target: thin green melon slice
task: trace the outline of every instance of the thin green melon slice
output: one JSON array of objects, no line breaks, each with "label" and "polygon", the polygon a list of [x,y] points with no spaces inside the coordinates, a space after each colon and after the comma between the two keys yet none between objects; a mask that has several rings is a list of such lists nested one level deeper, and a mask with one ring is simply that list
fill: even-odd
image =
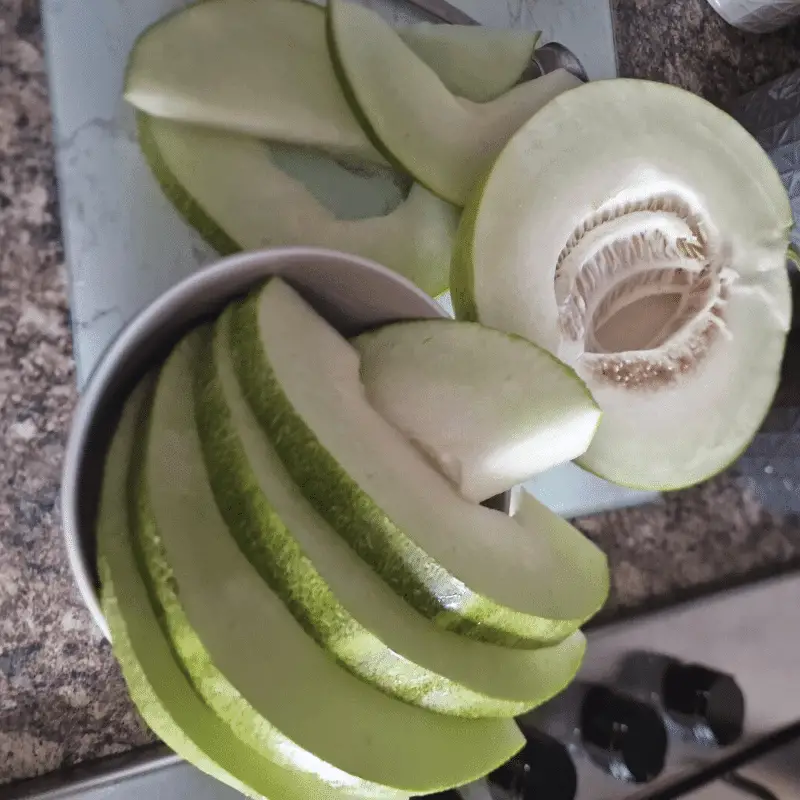
[{"label": "thin green melon slice", "polygon": [[580,80],[564,70],[558,70],[535,80],[523,83],[493,101],[479,104],[454,95],[430,67],[409,48],[395,31],[375,11],[345,0],[330,0],[328,7],[329,46],[334,65],[354,108],[373,141],[393,163],[398,163],[418,181],[439,196],[457,205],[463,206],[471,189],[485,174],[509,138],[533,115],[555,97],[582,84]]},{"label": "thin green melon slice", "polygon": [[321,148],[325,151],[380,163],[384,160],[373,147],[350,110],[332,70],[325,40],[324,11],[313,4],[288,0],[213,0],[194,4],[160,20],[142,34],[130,53],[123,97],[135,107],[152,115],[247,134],[262,138]]},{"label": "thin green melon slice", "polygon": [[[251,137],[140,115],[139,134],[142,150],[162,188],[173,204],[210,244],[221,253],[272,246],[322,246],[370,258],[402,274],[433,296],[447,289],[452,248],[458,225],[458,211],[417,184],[405,200],[381,217],[342,220],[315,198],[301,181],[287,174],[276,163],[269,145]],[[330,167],[347,177],[345,169],[330,162]]]},{"label": "thin green melon slice", "polygon": [[604,413],[597,434],[578,464],[608,480],[636,488],[664,490],[693,485],[726,467],[740,454],[760,426],[776,390],[791,312],[786,253],[792,219],[786,192],[773,165],[758,144],[729,116],[696,96],[676,88],[644,81],[616,80],[587,85],[556,98],[512,139],[465,211],[453,263],[452,288],[457,315],[527,337],[573,367],[587,385]]},{"label": "thin green melon slice", "polygon": [[540,33],[522,29],[492,29],[480,26],[420,23],[396,29],[399,36],[440,78],[446,87],[455,95],[480,103],[495,99],[520,82],[533,59]]},{"label": "thin green melon slice", "polygon": [[369,402],[435,464],[466,498],[480,502],[505,491],[539,473],[580,456],[586,451],[596,431],[601,414],[585,385],[571,369],[525,339],[472,323],[443,320],[399,322],[359,336],[352,342],[361,355],[360,372]]},{"label": "thin green melon slice", "polygon": [[133,391],[126,404],[106,460],[97,526],[99,562],[102,590],[102,607],[112,634],[114,655],[119,662],[132,699],[148,726],[174,751],[206,773],[248,796],[305,800],[310,797],[332,800],[345,800],[358,796],[339,791],[315,777],[281,767],[257,751],[240,743],[232,732],[199,697],[185,676],[162,629],[139,570],[139,563],[131,543],[128,511],[129,465],[142,441],[152,390],[152,381],[146,380]]},{"label": "thin green melon slice", "polygon": [[501,648],[464,638],[438,628],[403,601],[312,508],[283,466],[241,393],[229,350],[229,309],[215,326],[214,340],[198,357],[195,386],[197,417],[208,473],[219,507],[242,551],[281,598],[306,631],[350,671],[386,692],[423,708],[464,717],[510,717],[520,714],[557,694],[577,673],[586,643],[579,631],[557,646],[532,651]]},{"label": "thin green melon slice", "polygon": [[206,470],[194,412],[193,371],[198,360],[200,332],[183,341],[172,353],[161,373],[152,412],[146,459],[147,495],[169,573],[187,621],[202,646],[203,654],[263,721],[273,726],[276,737],[270,754],[317,773],[335,784],[350,776],[362,784],[351,787],[358,792],[387,786],[404,793],[424,794],[469,782],[509,759],[525,741],[512,720],[467,720],[436,714],[389,697],[339,666],[303,629],[242,553],[219,511]]},{"label": "thin green melon slice", "polygon": [[607,564],[602,553],[560,518],[543,509],[545,527],[550,527],[576,549],[591,548],[596,556],[576,569],[573,559],[553,549],[548,531],[527,531],[503,514],[467,501],[415,448],[370,405],[360,380],[358,352],[283,282],[274,279],[237,309],[231,340],[237,374],[246,397],[285,467],[317,511],[409,604],[442,627],[485,641],[522,647],[533,647],[562,640],[602,606],[608,590]]}]

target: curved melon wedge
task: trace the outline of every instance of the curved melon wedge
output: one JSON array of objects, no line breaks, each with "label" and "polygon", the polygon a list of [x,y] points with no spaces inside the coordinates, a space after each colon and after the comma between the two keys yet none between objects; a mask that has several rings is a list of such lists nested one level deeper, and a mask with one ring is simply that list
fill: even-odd
[{"label": "curved melon wedge", "polygon": [[453,264],[452,289],[457,315],[528,338],[572,366],[587,385],[604,413],[596,436],[578,464],[602,477],[633,488],[662,490],[682,488],[712,476],[735,460],[756,433],[775,394],[791,314],[786,255],[792,217],[786,192],[772,163],[757,142],[733,119],[701,98],[666,84],[615,79],[586,85],[558,97],[523,127],[504,150],[464,214]]},{"label": "curved melon wedge", "polygon": [[[565,521],[543,508],[542,530],[528,531],[503,514],[467,501],[408,441],[369,404],[360,380],[358,356],[350,344],[322,319],[286,283],[274,279],[237,309],[230,340],[236,370],[246,398],[287,470],[316,510],[403,599],[439,626],[485,641],[525,648],[561,641],[601,607],[608,592],[607,564],[602,553]],[[590,551],[588,558],[573,558],[552,544],[555,535],[576,552]]]},{"label": "curved melon wedge", "polygon": [[[361,219],[339,220],[302,183],[277,167],[269,144],[253,138],[139,114],[139,135],[141,148],[162,189],[185,219],[219,252],[227,253],[270,246],[322,246],[370,258],[401,274],[434,296],[448,287],[452,247],[458,227],[458,210],[415,184],[406,199],[385,215]],[[331,170],[347,171],[331,161],[328,165]]]},{"label": "curved melon wedge", "polygon": [[448,89],[455,95],[479,103],[495,99],[518,84],[531,64],[541,33],[520,29],[492,29],[481,26],[419,23],[398,28],[397,32],[404,42],[437,74]]},{"label": "curved melon wedge", "polygon": [[352,341],[361,356],[360,373],[370,403],[427,456],[467,499],[480,502],[501,493],[543,471],[584,454],[597,429],[601,413],[585,385],[570,368],[528,341],[475,323],[440,320],[398,322],[364,334]]},{"label": "curved melon wedge", "polygon": [[409,48],[395,31],[374,11],[346,0],[330,0],[328,7],[329,46],[336,70],[354,107],[375,144],[394,163],[398,163],[420,183],[451,203],[463,206],[471,189],[485,174],[510,137],[533,115],[555,97],[582,84],[580,80],[564,70],[558,70],[535,80],[523,83],[491,102],[477,103],[455,96],[430,67]]},{"label": "curved melon wedge", "polygon": [[213,340],[205,345],[197,361],[195,381],[197,420],[208,472],[217,503],[242,551],[312,637],[347,669],[391,695],[430,710],[463,717],[510,717],[519,715],[559,693],[577,673],[585,648],[585,639],[579,631],[558,645],[533,651],[502,648],[470,640],[438,628],[402,600],[313,509],[282,464],[244,398],[234,371],[229,345],[230,310],[225,312],[216,325]]},{"label": "curved melon wedge", "polygon": [[119,662],[132,699],[146,723],[169,747],[199,769],[247,796],[301,800],[312,797],[322,800],[348,800],[356,795],[339,791],[318,778],[279,766],[259,752],[240,743],[232,732],[197,695],[176,660],[154,610],[131,543],[128,516],[128,471],[135,449],[141,445],[143,429],[152,394],[149,380],[134,389],[126,404],[106,459],[97,525],[99,566],[102,589],[102,607],[113,637],[113,652]]},{"label": "curved melon wedge", "polygon": [[287,0],[210,0],[190,5],[158,21],[139,37],[130,54],[123,97],[138,109],[155,116],[252,135],[257,137],[315,147],[334,153],[383,164],[383,159],[371,144],[349,107],[332,69],[325,39],[324,10],[310,3]]},{"label": "curved melon wedge", "polygon": [[[382,786],[402,793],[425,794],[463,784],[482,776],[513,756],[525,741],[512,720],[465,720],[433,713],[394,699],[344,670],[308,635],[244,555],[221,516],[207,474],[194,411],[193,371],[199,352],[197,331],[176,347],[161,372],[152,409],[146,460],[146,487],[154,524],[180,605],[206,656],[261,720],[274,728],[273,757],[296,760],[297,764],[337,783],[346,774],[358,780],[351,790],[360,794],[359,781],[373,791]],[[232,699],[223,694],[220,704]]]}]

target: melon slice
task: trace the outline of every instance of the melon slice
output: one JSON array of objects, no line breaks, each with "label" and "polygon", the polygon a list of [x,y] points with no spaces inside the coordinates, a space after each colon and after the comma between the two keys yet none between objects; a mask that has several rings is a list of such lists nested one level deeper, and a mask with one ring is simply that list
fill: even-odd
[{"label": "melon slice", "polygon": [[361,355],[360,372],[370,403],[433,461],[439,470],[450,479],[464,497],[480,502],[503,492],[541,472],[584,454],[597,428],[601,413],[584,384],[570,368],[526,340],[475,323],[440,320],[399,322],[359,336],[352,342]]},{"label": "melon slice", "polygon": [[398,28],[397,32],[403,40],[439,77],[447,88],[455,95],[480,103],[495,99],[509,90],[523,79],[525,72],[531,65],[540,33],[521,29],[493,29],[480,26],[421,23]]},{"label": "melon slice", "polygon": [[332,69],[325,39],[324,10],[312,4],[293,0],[212,0],[191,5],[158,21],[140,36],[130,54],[123,97],[137,108],[152,115],[249,134],[253,136],[321,148],[327,152],[383,163],[381,155],[374,149],[349,108]]},{"label": "melon slice", "polygon": [[129,503],[129,468],[136,448],[140,447],[152,396],[152,381],[147,379],[130,394],[106,459],[97,527],[102,606],[112,634],[114,655],[119,662],[132,699],[146,723],[169,747],[199,769],[247,796],[303,800],[312,797],[322,800],[346,800],[357,796],[340,791],[316,777],[282,767],[257,751],[239,742],[233,732],[200,698],[185,676],[162,629],[150,599],[131,541],[128,515]]},{"label": "melon slice", "polygon": [[386,792],[424,794],[469,782],[504,762],[525,742],[512,720],[463,720],[430,712],[390,697],[341,668],[303,629],[242,553],[219,511],[207,474],[194,413],[192,372],[199,356],[200,331],[187,337],[172,353],[161,372],[152,410],[145,465],[146,499],[152,514],[152,529],[164,555],[159,563],[151,560],[150,577],[172,590],[186,622],[172,626],[172,641],[199,642],[199,649],[184,648],[184,665],[196,684],[205,683],[204,698],[227,723],[262,731],[262,751],[276,759],[309,771],[338,786],[360,794],[386,797]]},{"label": "melon slice", "polygon": [[[378,207],[373,218],[341,219],[312,194],[302,181],[286,173],[278,164],[275,147],[251,137],[140,115],[139,119],[139,137],[142,150],[158,182],[177,209],[219,253],[272,246],[322,246],[370,258],[400,273],[434,296],[448,287],[452,247],[458,225],[458,211],[417,184],[412,187],[406,199],[383,215]],[[348,190],[355,196],[365,188],[348,183],[359,178],[327,158],[282,147],[281,157],[294,159],[296,169],[315,169],[317,182],[333,187],[338,198]],[[371,203],[378,203],[393,187],[393,176],[379,176]],[[303,159],[313,160],[306,166]]]},{"label": "melon slice", "polygon": [[786,258],[791,212],[780,177],[761,148],[733,119],[700,98],[677,88],[643,81],[618,80],[586,85],[554,100],[513,137],[464,215],[451,278],[457,315],[524,336],[565,361],[584,380],[604,413],[596,437],[578,464],[602,477],[636,489],[676,489],[701,481],[726,467],[739,455],[756,432],[776,390],[791,310]]},{"label": "melon slice", "polygon": [[585,638],[578,632],[559,645],[534,651],[506,649],[473,641],[438,628],[403,601],[312,508],[283,466],[245,400],[235,374],[229,347],[229,311],[216,324],[214,338],[198,357],[196,374],[197,418],[209,477],[220,509],[243,552],[313,638],[355,674],[386,692],[423,708],[464,717],[512,717],[551,698],[575,676],[585,648]]},{"label": "melon slice", "polygon": [[[442,627],[485,641],[522,647],[534,647],[562,640],[602,606],[609,588],[605,556],[570,525],[545,509],[538,530],[527,530],[503,514],[467,501],[415,448],[370,405],[360,380],[358,352],[282,281],[274,279],[237,309],[230,342],[237,374],[249,404],[291,476],[320,515],[412,606]],[[557,539],[576,553],[568,556]],[[588,548],[590,557],[577,557]]]},{"label": "melon slice", "polygon": [[490,103],[477,103],[455,96],[430,67],[409,48],[395,31],[373,10],[346,0],[330,0],[328,7],[329,44],[334,65],[356,112],[375,143],[391,162],[399,164],[419,182],[444,199],[462,207],[471,189],[485,174],[509,138],[533,115],[553,98],[582,84],[580,80],[564,70],[558,70],[535,80],[523,83]]}]

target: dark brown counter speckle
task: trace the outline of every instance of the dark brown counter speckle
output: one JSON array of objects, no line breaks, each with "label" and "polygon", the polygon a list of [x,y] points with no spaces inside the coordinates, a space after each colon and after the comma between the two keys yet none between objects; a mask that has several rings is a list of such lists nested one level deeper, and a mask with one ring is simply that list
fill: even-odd
[{"label": "dark brown counter speckle", "polygon": [[[68,572],[58,516],[59,473],[67,430],[76,399],[70,343],[66,277],[59,237],[49,113],[38,8],[34,0],[0,0],[0,783],[52,770],[62,765],[136,747],[151,740],[131,706],[114,660],[83,609]],[[773,518],[728,474],[702,487],[668,497],[663,504],[599,515],[579,523],[609,554],[613,570],[613,596],[607,613],[615,614],[692,591],[795,565],[800,557],[800,526],[796,520]],[[796,29],[757,42],[728,29],[701,0],[616,0],[621,73],[670,81],[722,102],[799,64],[800,38]]]}]

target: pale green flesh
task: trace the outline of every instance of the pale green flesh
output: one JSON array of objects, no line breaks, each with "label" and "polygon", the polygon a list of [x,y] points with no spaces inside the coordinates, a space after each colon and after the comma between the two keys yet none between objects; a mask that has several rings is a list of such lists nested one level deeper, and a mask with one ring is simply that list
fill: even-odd
[{"label": "pale green flesh", "polygon": [[[701,99],[674,87],[642,81],[618,80],[590,84],[556,98],[513,138],[464,212],[450,276],[457,316],[519,334],[561,357],[583,378],[604,413],[596,437],[578,463],[588,470],[617,483],[642,489],[676,489],[704,480],[729,465],[748,444],[766,414],[777,385],[786,332],[791,315],[785,256],[791,214],[780,178],[761,148],[734,120]],[[555,264],[570,238],[597,211],[648,201],[648,195],[681,197],[693,210],[713,242],[710,265],[725,268],[727,289],[710,346],[701,345],[701,358],[690,357],[665,380],[630,388],[610,368],[605,376],[592,367],[593,359],[566,340],[559,322],[560,307],[555,290]],[[654,363],[673,346],[669,341],[662,349],[610,348],[624,361]],[[665,218],[651,228],[667,231],[682,222],[682,215],[662,212],[654,205],[640,218]],[[603,227],[621,226],[625,216]],[[587,233],[573,253],[592,237]]]},{"label": "pale green flesh", "polygon": [[552,697],[570,681],[579,667],[585,644],[579,632],[558,646],[534,651],[505,649],[477,642],[441,630],[404,603],[312,509],[288,475],[242,396],[228,350],[229,311],[217,323],[212,352],[203,352],[199,360],[197,413],[206,460],[218,503],[243,551],[313,637],[354,673],[387,692],[427,709],[468,717],[513,717]]},{"label": "pale green flesh", "polygon": [[370,258],[403,275],[434,296],[448,286],[451,251],[458,224],[458,210],[415,185],[406,200],[383,216],[353,220],[340,220],[317,200],[301,182],[282,171],[270,160],[270,146],[251,137],[221,132],[163,119],[140,117],[140,141],[144,153],[162,187],[181,213],[220,252],[275,246],[322,246]]},{"label": "pale green flesh", "polygon": [[214,127],[264,138],[304,145],[380,163],[384,160],[374,149],[349,108],[331,68],[325,40],[324,11],[311,4],[289,0],[257,2],[250,0],[214,0],[193,5],[160,21],[145,32],[133,47],[128,66],[124,96],[132,105],[152,115]]},{"label": "pale green flesh", "polygon": [[518,83],[531,62],[541,33],[518,29],[513,30],[491,29],[482,26],[448,25],[421,23],[400,28],[396,31],[406,44],[434,71],[453,94],[480,103],[497,98]]},{"label": "pale green flesh", "polygon": [[[543,531],[527,531],[502,514],[465,501],[422,455],[369,405],[358,375],[359,364],[356,352],[282,281],[274,280],[236,311],[232,345],[237,373],[248,401],[291,475],[320,514],[418,611],[445,627],[479,639],[525,647],[562,640],[602,606],[607,592],[607,568],[601,551],[590,569],[576,572],[570,558],[557,554]],[[543,510],[545,522],[582,548],[585,538],[555,515]]]},{"label": "pale green flesh", "polygon": [[358,796],[341,792],[314,778],[279,766],[258,752],[238,742],[231,729],[216,716],[195,692],[178,664],[153,608],[131,543],[128,516],[128,467],[136,445],[140,445],[144,431],[143,412],[149,397],[149,388],[143,383],[133,392],[126,405],[106,461],[98,523],[98,546],[102,591],[102,607],[112,634],[114,654],[119,661],[133,701],[150,728],[174,751],[203,771],[248,796],[304,800],[309,797],[344,800]]},{"label": "pale green flesh", "polygon": [[479,104],[455,96],[429,66],[412,51],[381,17],[368,8],[342,0],[331,0],[328,6],[329,43],[335,67],[365,122],[372,137],[393,160],[399,163],[419,182],[449,202],[463,206],[473,185],[484,176],[507,141],[527,120],[556,96],[582,83],[563,69],[520,85],[493,101]]},{"label": "pale green flesh", "polygon": [[153,409],[147,461],[147,480],[151,506],[186,616],[216,667],[258,713],[299,748],[352,777],[405,792],[426,793],[469,782],[509,759],[525,741],[511,720],[463,720],[431,713],[391,698],[342,669],[307,635],[241,552],[219,513],[206,473],[192,406],[192,364],[198,353],[191,338],[177,347],[162,371]]},{"label": "pale green flesh", "polygon": [[547,469],[582,455],[590,444],[601,415],[584,383],[564,364],[526,340],[472,323],[446,320],[399,322],[359,336],[353,343],[361,356],[360,374],[370,403],[436,464],[466,498],[480,502],[501,493]]}]

